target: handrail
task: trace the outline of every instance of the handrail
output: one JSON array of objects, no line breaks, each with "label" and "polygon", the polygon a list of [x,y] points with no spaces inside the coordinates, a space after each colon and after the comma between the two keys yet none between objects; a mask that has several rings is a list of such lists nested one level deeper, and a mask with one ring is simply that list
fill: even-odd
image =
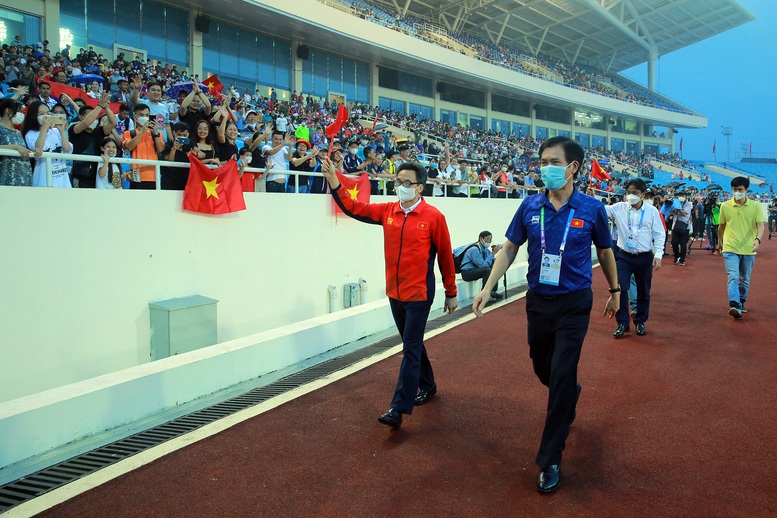
[{"label": "handrail", "polygon": [[[189,168],[190,164],[186,162],[180,162],[112,157],[108,163],[155,166],[156,190],[161,190],[161,167],[184,168]],[[103,156],[81,155],[69,153],[60,153],[44,152],[39,158],[45,159],[47,166],[47,187],[52,187],[52,160],[56,159],[86,162],[103,163]],[[286,170],[246,167],[245,172],[266,174],[280,174],[293,176],[324,177],[323,173],[291,170]],[[491,198],[490,189],[491,184],[471,183],[458,184],[461,189],[465,189],[468,198],[472,197],[471,188],[475,187],[482,191],[488,192],[487,198]],[[23,158],[21,154],[15,150],[0,148],[0,157],[5,156]],[[515,184],[511,186],[502,186],[507,189],[521,191],[529,188],[524,185]],[[372,181],[390,182],[392,178],[371,178]],[[294,194],[299,194],[299,182],[295,182]],[[219,166],[211,164],[204,164],[210,169],[215,169]],[[431,186],[435,183],[433,179],[428,179],[426,184]],[[443,197],[447,197],[447,190],[443,188]],[[383,195],[387,194],[385,183],[383,189]],[[35,157],[31,151],[29,158]],[[345,174],[349,177],[357,177],[354,175]],[[452,182],[444,182],[448,186]]]}]

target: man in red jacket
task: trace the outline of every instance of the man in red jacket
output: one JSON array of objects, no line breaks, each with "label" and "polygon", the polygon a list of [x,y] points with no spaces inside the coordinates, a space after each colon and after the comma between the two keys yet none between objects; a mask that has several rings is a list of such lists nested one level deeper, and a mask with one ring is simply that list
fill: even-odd
[{"label": "man in red jacket", "polygon": [[411,414],[415,405],[422,405],[436,394],[437,389],[432,370],[423,341],[425,328],[435,293],[434,262],[437,255],[445,289],[445,311],[451,313],[457,308],[457,292],[451,242],[445,218],[436,208],[427,204],[421,196],[427,177],[425,169],[415,162],[408,162],[399,166],[394,188],[400,201],[380,204],[361,203],[353,199],[347,189],[342,189],[335,167],[328,158],[321,169],[328,182],[335,201],[346,214],[362,222],[382,225],[384,230],[384,252],[386,268],[386,289],[394,319],[403,342],[403,357],[397,385],[389,410],[378,418],[379,422],[395,429],[401,426],[403,414]]}]

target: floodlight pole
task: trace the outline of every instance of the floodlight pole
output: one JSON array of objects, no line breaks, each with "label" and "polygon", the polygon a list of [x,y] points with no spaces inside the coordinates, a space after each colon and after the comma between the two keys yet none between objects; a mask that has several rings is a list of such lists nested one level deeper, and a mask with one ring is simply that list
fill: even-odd
[{"label": "floodlight pole", "polygon": [[733,133],[733,128],[728,126],[721,126],[722,130],[722,134],[727,137],[727,163],[730,163],[730,137]]}]

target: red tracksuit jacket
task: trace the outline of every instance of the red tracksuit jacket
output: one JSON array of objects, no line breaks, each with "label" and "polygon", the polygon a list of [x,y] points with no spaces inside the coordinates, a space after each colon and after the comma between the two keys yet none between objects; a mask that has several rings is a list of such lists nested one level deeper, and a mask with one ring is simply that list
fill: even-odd
[{"label": "red tracksuit jacket", "polygon": [[442,275],[446,297],[452,297],[457,295],[454,266],[449,232],[445,218],[440,211],[423,200],[414,210],[406,215],[398,202],[373,204],[360,202],[352,199],[348,192],[341,186],[333,191],[334,199],[346,214],[362,222],[382,225],[384,229],[384,251],[386,270],[386,289],[388,297],[404,302],[429,300],[435,286],[434,263],[436,254]]}]

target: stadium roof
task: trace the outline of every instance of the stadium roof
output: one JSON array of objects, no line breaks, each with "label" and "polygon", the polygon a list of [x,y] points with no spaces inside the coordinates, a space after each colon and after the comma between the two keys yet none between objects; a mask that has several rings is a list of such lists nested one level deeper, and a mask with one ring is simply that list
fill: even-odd
[{"label": "stadium roof", "polygon": [[432,21],[452,33],[464,32],[474,34],[496,43],[519,47],[532,54],[546,54],[568,62],[591,65],[610,71],[617,72],[645,62],[651,54],[658,57],[701,41],[753,20],[754,16],[735,0],[371,0],[396,12]]}]

